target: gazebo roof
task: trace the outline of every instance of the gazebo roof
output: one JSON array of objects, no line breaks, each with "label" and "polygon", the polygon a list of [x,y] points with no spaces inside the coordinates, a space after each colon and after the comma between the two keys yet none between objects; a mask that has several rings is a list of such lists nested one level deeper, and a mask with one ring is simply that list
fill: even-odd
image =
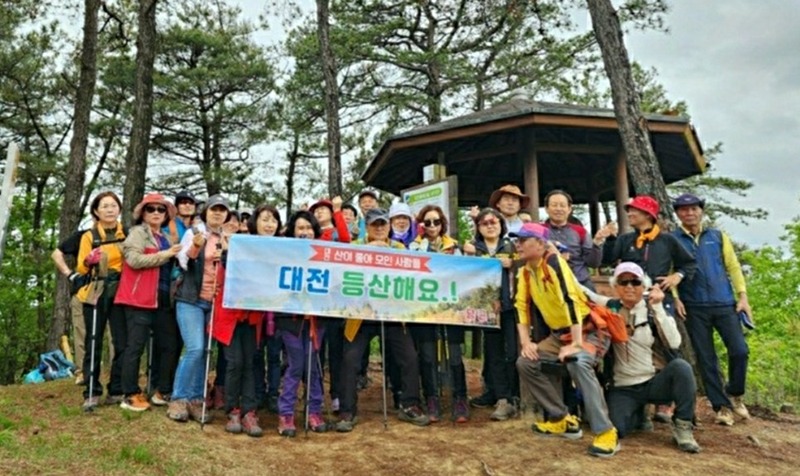
[{"label": "gazebo roof", "polygon": [[[614,196],[614,175],[616,159],[623,149],[613,110],[580,106],[540,102],[523,99],[514,99],[491,108],[439,123],[421,127],[389,137],[372,159],[362,177],[371,186],[397,194],[402,190],[422,183],[422,167],[431,164],[442,163],[447,166],[447,175],[458,175],[459,205],[485,204],[492,191],[507,183],[523,184],[523,158],[531,147],[536,151],[541,195],[558,188],[568,191],[578,203],[588,202],[592,194],[597,193],[601,200],[612,200]],[[706,164],[698,137],[687,116],[647,114],[646,118],[652,142],[667,184],[704,172]]]}]

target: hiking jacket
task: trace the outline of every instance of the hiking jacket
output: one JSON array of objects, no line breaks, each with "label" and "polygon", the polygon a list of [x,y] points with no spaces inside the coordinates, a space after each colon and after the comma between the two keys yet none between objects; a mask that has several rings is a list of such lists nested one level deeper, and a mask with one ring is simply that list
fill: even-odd
[{"label": "hiking jacket", "polygon": [[[193,240],[195,231],[199,233],[205,231],[201,228],[191,228],[187,230],[181,243],[183,247],[178,254],[178,260],[180,265],[184,270],[183,276],[177,288],[175,296],[176,300],[193,304],[200,300],[203,284],[213,286],[213,283],[205,283],[204,278],[205,256],[209,248],[214,249],[220,237],[219,233],[213,232],[207,233],[207,239],[203,249],[194,249]],[[217,288],[222,284],[217,279]]]},{"label": "hiking jacket", "polygon": [[454,239],[447,235],[442,236],[434,242],[432,242],[423,235],[418,235],[411,243],[407,249],[414,251],[431,252],[443,254],[460,254],[458,244]]},{"label": "hiking jacket", "polygon": [[221,343],[226,346],[230,345],[236,326],[240,323],[245,323],[256,327],[256,342],[260,344],[261,334],[260,330],[265,315],[265,311],[256,311],[237,309],[231,309],[223,307],[225,274],[226,272],[227,252],[223,252],[223,257],[219,265],[216,270],[217,274],[216,280],[218,284],[218,291],[215,296],[214,304],[214,323],[211,327],[212,337]]},{"label": "hiking jacket", "polygon": [[550,229],[549,239],[553,241],[557,241],[567,247],[569,255],[568,264],[575,276],[581,284],[587,284],[591,282],[589,268],[595,268],[599,267],[602,259],[602,249],[593,243],[591,237],[585,228],[578,224],[569,222],[562,226],[558,226],[554,224],[548,219],[543,224]]},{"label": "hiking jacket", "polygon": [[[475,256],[489,258],[509,258],[513,260],[517,259],[516,249],[512,241],[508,237],[499,239],[497,247],[493,252],[490,252],[484,240],[475,238],[471,243],[476,248]],[[515,285],[514,278],[518,266],[513,266],[508,269],[502,268],[501,287],[500,293],[501,311],[514,310],[514,299],[513,286]]]},{"label": "hiking jacket", "polygon": [[[161,250],[159,242],[148,225],[142,224],[130,229],[128,235],[121,246],[124,259],[128,266],[134,270],[138,270],[146,268],[159,268],[159,277],[162,270],[162,266],[170,261],[173,257],[165,250]],[[157,302],[159,280],[144,284],[152,286],[146,289],[142,287],[136,289],[136,293],[133,297],[137,302],[127,304],[133,306],[147,308],[150,303]],[[154,253],[145,254],[146,249],[160,250]],[[165,235],[168,242],[172,244],[169,235]]]},{"label": "hiking jacket", "polygon": [[[101,280],[111,278],[114,274],[118,278],[122,268],[122,260],[121,243],[125,238],[125,231],[121,223],[117,223],[113,236],[108,236],[105,230],[98,221],[93,227],[83,233],[80,242],[75,271],[81,274],[89,274],[92,270],[83,263],[87,256],[92,252],[94,239],[92,230],[96,230],[100,239],[103,256],[100,263],[94,269],[95,277]],[[79,300],[86,303],[90,298],[90,288],[94,285],[90,283],[80,289],[76,295]],[[104,243],[112,240],[114,243]]]},{"label": "hiking jacket", "polygon": [[713,228],[705,228],[695,237],[682,227],[672,233],[696,260],[697,266],[695,274],[689,279],[682,280],[678,287],[680,299],[688,306],[710,307],[715,306],[730,306],[736,304],[738,295],[747,291],[743,274],[732,244],[728,236],[720,230]]},{"label": "hiking jacket", "polygon": [[567,263],[560,255],[553,253],[545,256],[538,265],[534,267],[526,263],[517,273],[517,288],[515,304],[519,323],[525,325],[530,325],[530,301],[534,303],[540,312],[547,326],[554,331],[566,329],[573,325],[582,323],[589,314],[590,310],[583,293]]},{"label": "hiking jacket", "polygon": [[351,239],[349,229],[341,210],[333,212],[332,219],[333,226],[322,230],[322,233],[319,239],[326,241],[331,241],[343,243],[350,243]]},{"label": "hiking jacket", "polygon": [[584,288],[585,292],[593,302],[606,307],[619,314],[625,319],[628,327],[634,330],[627,343],[613,343],[613,386],[618,387],[623,387],[641,384],[653,378],[657,371],[661,370],[666,364],[666,358],[660,352],[660,348],[676,349],[680,347],[681,337],[674,318],[667,313],[662,303],[652,306],[652,326],[648,315],[650,311],[644,298],[631,309],[624,307],[619,300],[598,294]]},{"label": "hiking jacket", "polygon": [[651,241],[646,242],[641,248],[636,248],[635,244],[638,232],[634,231],[622,235],[615,239],[611,237],[604,243],[602,263],[608,265],[614,266],[619,262],[633,262],[640,266],[655,283],[657,277],[666,276],[673,272],[682,272],[684,281],[689,281],[693,276],[697,266],[694,258],[678,240],[673,234],[661,232]]}]

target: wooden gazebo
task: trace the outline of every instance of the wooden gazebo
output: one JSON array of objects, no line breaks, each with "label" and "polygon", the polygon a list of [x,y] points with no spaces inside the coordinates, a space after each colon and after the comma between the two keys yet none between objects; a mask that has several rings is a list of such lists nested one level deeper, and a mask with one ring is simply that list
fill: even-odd
[{"label": "wooden gazebo", "polygon": [[[599,202],[615,200],[621,227],[626,227],[625,214],[622,207],[635,192],[628,179],[626,160],[613,110],[570,105],[538,102],[524,99],[515,99],[491,108],[436,124],[417,128],[388,138],[373,158],[362,176],[368,185],[396,194],[422,182],[422,168],[430,164],[446,165],[448,175],[458,176],[458,206],[486,205],[492,191],[507,183],[519,185],[532,199],[530,211],[537,220],[539,205],[547,192],[554,189],[564,189],[572,195],[576,203],[588,203],[592,230],[596,232],[599,221]],[[668,184],[704,172],[706,164],[698,137],[688,118],[674,115],[648,114],[646,118],[654,149],[659,161],[664,180]]]}]

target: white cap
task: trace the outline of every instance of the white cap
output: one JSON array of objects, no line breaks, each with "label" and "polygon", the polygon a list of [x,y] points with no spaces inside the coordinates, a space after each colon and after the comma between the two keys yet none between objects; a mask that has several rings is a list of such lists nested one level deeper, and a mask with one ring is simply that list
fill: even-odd
[{"label": "white cap", "polygon": [[406,216],[413,219],[413,216],[410,208],[407,204],[400,202],[391,205],[389,212],[389,219],[393,218],[397,216]]}]

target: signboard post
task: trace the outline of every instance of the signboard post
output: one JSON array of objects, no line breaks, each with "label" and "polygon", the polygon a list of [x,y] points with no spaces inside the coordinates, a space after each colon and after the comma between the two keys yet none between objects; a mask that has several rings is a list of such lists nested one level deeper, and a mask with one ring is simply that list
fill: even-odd
[{"label": "signboard post", "polygon": [[20,158],[19,148],[15,143],[11,143],[8,148],[3,177],[2,187],[0,190],[0,264],[2,263],[8,224],[10,217],[12,203],[17,175],[17,170]]},{"label": "signboard post", "polygon": [[449,176],[445,178],[431,181],[421,185],[402,190],[402,199],[410,208],[415,215],[425,206],[430,204],[440,206],[448,218],[449,226],[448,234],[454,238],[458,238],[458,206],[457,199],[458,193],[456,176]]}]

